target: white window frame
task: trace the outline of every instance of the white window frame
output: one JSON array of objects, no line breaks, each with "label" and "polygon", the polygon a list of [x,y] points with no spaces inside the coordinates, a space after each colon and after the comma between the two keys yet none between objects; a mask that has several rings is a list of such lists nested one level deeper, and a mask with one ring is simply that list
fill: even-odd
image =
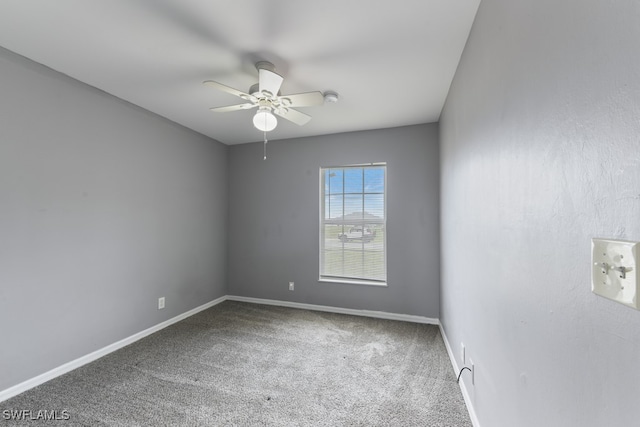
[{"label": "white window frame", "polygon": [[[386,228],[388,191],[387,180],[387,166],[384,161],[379,163],[374,163],[334,166],[324,166],[319,169],[319,196],[320,200],[319,219],[319,282],[323,282],[379,286],[386,287],[388,278],[387,263],[387,226]],[[332,169],[365,169],[371,167],[384,168],[383,197],[383,206],[384,217],[380,223],[384,231],[382,234],[383,244],[384,280],[379,280],[338,276],[323,275],[325,232],[325,186],[324,171]],[[343,188],[342,198],[347,194],[380,194],[378,193],[367,193],[364,189],[362,193],[345,193]],[[350,224],[347,220],[343,225]],[[365,225],[363,220],[363,226]]]}]

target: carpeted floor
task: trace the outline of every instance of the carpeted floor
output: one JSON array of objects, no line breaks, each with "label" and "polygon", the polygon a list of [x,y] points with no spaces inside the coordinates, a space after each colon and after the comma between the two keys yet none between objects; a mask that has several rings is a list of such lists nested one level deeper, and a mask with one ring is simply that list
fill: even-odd
[{"label": "carpeted floor", "polygon": [[[472,426],[441,336],[436,326],[227,301],[158,332],[144,339],[0,404],[0,427],[15,425],[113,426],[461,426]],[[4,410],[29,410],[35,418],[39,410],[57,411],[58,418],[68,416],[69,420],[20,422],[5,420]]]}]

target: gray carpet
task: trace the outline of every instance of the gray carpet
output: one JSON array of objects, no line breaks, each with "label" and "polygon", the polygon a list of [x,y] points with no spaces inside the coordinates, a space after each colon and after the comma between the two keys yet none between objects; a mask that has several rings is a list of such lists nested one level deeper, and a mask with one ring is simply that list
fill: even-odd
[{"label": "gray carpet", "polygon": [[[436,326],[226,301],[113,353],[0,404],[0,427],[15,425],[115,426],[472,426],[440,333]],[[34,418],[39,410],[65,410],[70,420],[17,422],[4,420],[3,411],[9,409],[31,409]]]}]

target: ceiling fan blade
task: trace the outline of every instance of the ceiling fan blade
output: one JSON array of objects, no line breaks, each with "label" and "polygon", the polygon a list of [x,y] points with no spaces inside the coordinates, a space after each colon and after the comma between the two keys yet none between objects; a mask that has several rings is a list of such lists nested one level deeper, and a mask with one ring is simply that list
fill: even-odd
[{"label": "ceiling fan blade", "polygon": [[266,69],[261,68],[259,71],[259,92],[269,92],[273,97],[277,96],[283,81],[283,77],[273,72]]},{"label": "ceiling fan blade", "polygon": [[242,104],[220,107],[216,107],[210,108],[211,111],[216,112],[229,112],[250,109],[258,106],[256,105],[258,104],[244,103],[246,104]]},{"label": "ceiling fan blade", "polygon": [[279,116],[301,126],[307,123],[311,120],[311,116],[292,109],[287,109],[283,111],[274,110],[274,113]]},{"label": "ceiling fan blade", "polygon": [[324,96],[321,92],[317,91],[313,92],[301,93],[283,96],[279,97],[280,101],[287,107],[302,107],[322,105],[324,102]]},{"label": "ceiling fan blade", "polygon": [[257,101],[257,99],[251,95],[225,85],[211,80],[203,81],[203,84],[214,88],[231,94],[239,97],[245,100],[250,101]]}]

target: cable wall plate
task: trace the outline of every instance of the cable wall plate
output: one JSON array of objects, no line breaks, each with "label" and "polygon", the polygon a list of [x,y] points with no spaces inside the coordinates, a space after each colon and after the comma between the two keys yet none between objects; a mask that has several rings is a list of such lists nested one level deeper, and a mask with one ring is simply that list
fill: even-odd
[{"label": "cable wall plate", "polygon": [[596,294],[636,309],[640,309],[637,296],[639,291],[638,281],[640,277],[637,273],[638,257],[638,242],[592,238],[592,291]]}]

